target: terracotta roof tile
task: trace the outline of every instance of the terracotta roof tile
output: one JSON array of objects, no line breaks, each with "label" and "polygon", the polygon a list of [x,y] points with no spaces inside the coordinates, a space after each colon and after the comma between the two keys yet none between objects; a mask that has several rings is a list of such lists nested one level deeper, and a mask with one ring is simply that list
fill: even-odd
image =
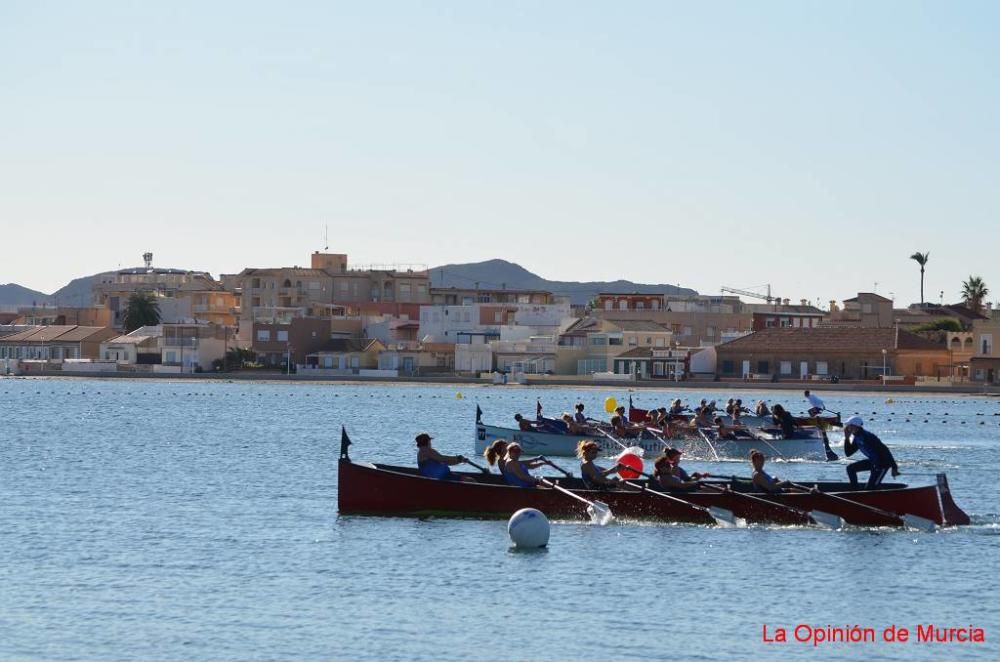
[{"label": "terracotta roof tile", "polygon": [[[890,328],[835,327],[805,328],[764,329],[717,346],[717,351],[779,351],[788,352],[821,350],[854,353],[879,352],[883,349],[894,349],[896,329]],[[946,347],[909,332],[898,330],[898,350],[940,350]]]}]

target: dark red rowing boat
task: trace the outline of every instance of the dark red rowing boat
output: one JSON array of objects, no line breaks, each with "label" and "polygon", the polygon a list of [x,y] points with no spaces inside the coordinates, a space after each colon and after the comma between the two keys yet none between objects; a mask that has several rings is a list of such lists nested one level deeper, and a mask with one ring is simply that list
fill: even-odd
[{"label": "dark red rowing boat", "polygon": [[[440,480],[423,477],[413,468],[353,462],[343,453],[339,463],[338,506],[340,515],[432,516],[482,518],[506,518],[519,509],[527,507],[536,508],[556,519],[588,519],[585,504],[551,488],[520,488],[507,485],[499,475],[478,473],[455,473],[455,480]],[[953,502],[945,475],[938,474],[936,484],[918,487],[896,484],[884,485],[873,491],[851,490],[849,483],[815,483],[820,493],[791,493],[774,496],[753,494],[772,503],[740,495],[751,493],[749,483],[735,478],[726,483],[732,491],[674,492],[670,493],[699,506],[725,508],[749,522],[766,522],[782,524],[806,524],[809,520],[804,511],[817,510],[840,516],[849,524],[861,526],[897,526],[901,523],[896,515],[913,515],[930,520],[940,526],[967,525],[970,518]],[[564,478],[557,483],[586,499],[603,501],[619,519],[643,519],[674,522],[712,523],[712,517],[672,500],[639,490],[589,490],[580,479]]]}]

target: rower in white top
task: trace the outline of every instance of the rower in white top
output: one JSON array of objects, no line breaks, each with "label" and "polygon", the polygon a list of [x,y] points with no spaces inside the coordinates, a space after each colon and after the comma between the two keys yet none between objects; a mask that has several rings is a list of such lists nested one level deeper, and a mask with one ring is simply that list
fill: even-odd
[{"label": "rower in white top", "polygon": [[808,412],[809,416],[814,417],[826,409],[826,408],[823,402],[819,397],[805,389],[804,394],[810,405]]}]

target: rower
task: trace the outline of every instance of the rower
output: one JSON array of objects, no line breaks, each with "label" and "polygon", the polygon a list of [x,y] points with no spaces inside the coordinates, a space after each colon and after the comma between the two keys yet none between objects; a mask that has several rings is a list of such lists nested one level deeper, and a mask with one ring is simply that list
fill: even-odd
[{"label": "rower", "polygon": [[826,409],[824,403],[819,397],[807,390],[804,390],[804,395],[810,405],[808,412],[809,416],[814,417]]},{"label": "rower", "polygon": [[671,401],[671,406],[668,413],[672,416],[680,416],[684,414],[685,408],[682,404],[680,399],[678,398]]},{"label": "rower", "polygon": [[775,404],[771,411],[774,423],[780,427],[784,439],[792,439],[795,435],[795,421],[791,414],[786,411],[783,406],[779,404]]},{"label": "rower", "polygon": [[755,449],[750,451],[749,457],[753,470],[752,480],[754,487],[762,491],[773,494],[781,493],[787,488],[792,488],[792,483],[788,481],[781,481],[769,475],[763,468],[766,458],[765,454],[759,450]]},{"label": "rower", "polygon": [[729,398],[726,403],[725,410],[726,414],[733,418],[734,415],[736,403],[734,398]]},{"label": "rower", "polygon": [[689,422],[690,427],[706,428],[711,427],[711,420],[709,417],[709,410],[705,407],[698,406],[695,410],[695,417]]},{"label": "rower", "polygon": [[486,449],[483,454],[489,466],[496,466],[502,475],[504,472],[504,466],[506,459],[507,446],[508,442],[504,439],[495,439]]},{"label": "rower", "polygon": [[577,455],[581,462],[581,474],[584,484],[591,489],[603,487],[611,487],[619,485],[619,479],[615,477],[609,478],[608,476],[617,471],[617,466],[605,469],[593,463],[600,451],[599,445],[594,440],[581,440],[577,447]]},{"label": "rower", "polygon": [[664,454],[657,458],[654,464],[653,478],[657,487],[668,490],[691,491],[696,490],[700,488],[700,483],[698,479],[682,478],[679,472],[679,467],[676,466],[668,455]]},{"label": "rower", "polygon": [[736,437],[735,429],[726,427],[721,417],[715,417],[713,422],[717,429],[716,433],[719,439],[724,440],[734,440]]},{"label": "rower", "polygon": [[876,489],[882,481],[886,473],[891,470],[893,478],[897,477],[900,473],[893,455],[881,440],[873,433],[863,428],[863,419],[859,416],[853,416],[844,421],[844,452],[848,457],[859,450],[866,456],[865,460],[857,461],[847,466],[846,470],[853,488],[858,486],[857,473],[863,471],[870,471],[865,489]]},{"label": "rower", "polygon": [[565,424],[567,428],[567,432],[572,435],[580,435],[584,434],[584,425],[577,422],[572,415],[568,413],[564,413],[561,418],[561,419]]},{"label": "rower", "polygon": [[516,487],[534,487],[542,480],[531,475],[528,470],[548,464],[543,456],[529,460],[521,460],[522,449],[519,443],[513,442],[507,445],[507,452],[506,461],[502,473],[507,483]]},{"label": "rower", "polygon": [[454,479],[449,467],[465,462],[466,458],[461,455],[450,456],[441,454],[431,446],[432,437],[425,432],[417,435],[415,439],[418,450],[417,455],[417,462],[420,475],[426,477],[444,480]]},{"label": "rower", "polygon": [[519,413],[514,415],[514,419],[518,424],[520,431],[527,431],[532,432],[536,430],[535,426],[531,422],[526,419]]},{"label": "rower", "polygon": [[583,403],[577,403],[575,406],[575,416],[574,416],[576,423],[582,426],[587,425],[588,421],[584,413],[584,409],[585,407]]},{"label": "rower", "polygon": [[664,455],[669,459],[673,466],[673,473],[681,479],[685,481],[692,480],[698,480],[710,477],[712,474],[697,472],[689,475],[679,464],[680,457],[683,453],[680,449],[672,447],[664,451]]},{"label": "rower", "polygon": [[760,417],[765,417],[770,415],[771,413],[765,401],[763,400],[758,400],[755,405],[754,412],[755,416]]}]

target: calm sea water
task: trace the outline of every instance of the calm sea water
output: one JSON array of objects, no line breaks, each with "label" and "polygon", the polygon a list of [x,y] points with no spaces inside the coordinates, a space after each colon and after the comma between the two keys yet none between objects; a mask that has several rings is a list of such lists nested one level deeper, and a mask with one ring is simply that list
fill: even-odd
[{"label": "calm sea water", "polygon": [[[336,461],[341,423],[348,425],[354,458],[411,464],[415,431],[429,430],[442,452],[471,454],[475,405],[479,402],[487,422],[506,423],[516,410],[531,416],[537,396],[552,415],[581,400],[595,416],[609,394],[624,402],[628,395],[603,389],[3,379],[0,388],[0,659],[495,659],[634,658],[718,659],[747,657],[906,659],[998,659],[1000,630],[1000,521],[996,475],[1000,467],[1000,398],[897,394],[889,404],[884,396],[822,393],[831,409],[865,415],[870,427],[891,446],[910,482],[932,481],[931,472],[947,471],[957,503],[973,517],[973,526],[932,533],[761,527],[728,530],[686,525],[554,523],[549,549],[534,554],[511,551],[504,522],[337,517]],[[986,644],[870,643],[848,644],[762,643],[762,626],[792,628],[803,623],[818,627],[918,625],[985,628]],[[844,463],[790,463],[770,467],[780,476],[806,480],[841,477]],[[745,402],[762,397],[801,410],[805,404],[797,392],[739,393]],[[672,392],[636,391],[636,406],[665,405]],[[711,467],[723,473],[744,472],[744,465],[690,462],[688,468]],[[687,391],[681,397],[726,399],[730,393]]]}]

